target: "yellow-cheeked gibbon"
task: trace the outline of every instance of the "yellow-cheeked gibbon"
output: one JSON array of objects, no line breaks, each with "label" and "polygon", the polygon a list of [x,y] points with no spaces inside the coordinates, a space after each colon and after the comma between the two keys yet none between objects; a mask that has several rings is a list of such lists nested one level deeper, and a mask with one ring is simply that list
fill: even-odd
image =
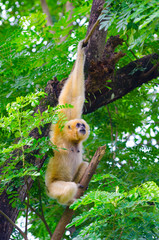
[{"label": "yellow-cheeked gibbon", "polygon": [[48,195],[53,198],[57,200],[60,204],[67,205],[71,204],[75,200],[75,196],[79,185],[78,183],[83,175],[88,165],[88,163],[82,160],[82,142],[88,138],[89,134],[89,127],[87,123],[82,119],[81,120],[82,111],[85,99],[84,76],[84,65],[85,57],[83,45],[83,41],[80,41],[78,46],[77,57],[73,70],[67,80],[60,94],[59,99],[59,105],[69,104],[73,105],[73,108],[64,108],[60,110],[66,117],[67,119],[62,130],[60,127],[60,121],[54,125],[51,126],[50,138],[51,142],[57,146],[58,150],[54,152],[54,156],[49,161],[46,173],[45,181]]}]

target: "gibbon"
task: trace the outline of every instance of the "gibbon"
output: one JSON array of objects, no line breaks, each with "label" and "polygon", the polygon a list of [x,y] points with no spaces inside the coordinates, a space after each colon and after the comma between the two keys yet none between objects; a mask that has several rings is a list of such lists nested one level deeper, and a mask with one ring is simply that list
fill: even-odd
[{"label": "gibbon", "polygon": [[78,45],[77,58],[74,67],[63,88],[60,94],[59,99],[59,105],[69,104],[73,105],[73,108],[63,108],[59,111],[68,119],[64,123],[63,129],[60,126],[62,119],[61,119],[54,125],[51,126],[50,138],[51,142],[57,146],[58,150],[54,152],[54,156],[49,161],[48,166],[46,172],[45,182],[47,190],[48,195],[53,198],[57,200],[60,204],[65,205],[69,205],[75,200],[75,196],[78,189],[79,184],[78,184],[86,169],[88,165],[88,163],[82,160],[82,142],[88,138],[89,134],[89,127],[87,123],[82,119],[81,120],[82,111],[85,99],[84,76],[84,65],[85,57],[83,45],[83,41],[80,41]]}]

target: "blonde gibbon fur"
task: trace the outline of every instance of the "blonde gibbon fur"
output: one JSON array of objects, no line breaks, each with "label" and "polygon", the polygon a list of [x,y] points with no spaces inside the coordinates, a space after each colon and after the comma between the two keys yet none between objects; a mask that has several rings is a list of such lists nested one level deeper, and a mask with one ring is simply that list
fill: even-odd
[{"label": "blonde gibbon fur", "polygon": [[78,46],[77,57],[74,67],[61,92],[59,98],[59,105],[69,104],[73,105],[73,108],[64,108],[60,110],[65,116],[67,119],[62,130],[60,127],[60,118],[58,123],[51,126],[51,134],[50,141],[58,147],[58,151],[54,151],[54,157],[51,158],[48,164],[45,181],[48,195],[53,198],[57,200],[60,204],[67,205],[71,204],[75,200],[75,196],[77,192],[78,188],[78,183],[83,175],[89,163],[82,161],[82,142],[88,138],[89,134],[89,127],[87,123],[81,118],[85,97],[84,92],[85,92],[84,83],[84,61],[85,59],[84,48],[82,47],[83,41],[81,41]]}]

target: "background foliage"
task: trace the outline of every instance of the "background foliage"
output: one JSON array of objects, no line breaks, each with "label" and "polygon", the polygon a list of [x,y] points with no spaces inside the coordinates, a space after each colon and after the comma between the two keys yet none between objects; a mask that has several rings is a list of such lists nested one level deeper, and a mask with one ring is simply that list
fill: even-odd
[{"label": "background foliage", "polygon": [[[71,21],[65,9],[66,0],[56,1],[47,0],[54,27],[46,26],[46,17],[42,11],[40,0],[11,1],[0,1],[1,12],[0,17],[0,93],[1,97],[0,102],[1,115],[0,126],[0,152],[1,156],[0,164],[3,169],[0,177],[1,183],[1,192],[8,185],[7,191],[10,196],[12,205],[21,209],[20,222],[26,215],[26,205],[18,200],[18,194],[17,189],[29,175],[35,180],[26,200],[29,200],[29,232],[37,239],[50,239],[44,220],[46,221],[52,233],[63,211],[63,207],[58,205],[55,201],[47,197],[45,191],[44,180],[45,170],[48,160],[40,170],[36,169],[31,162],[27,162],[26,159],[33,149],[40,149],[40,158],[47,152],[49,159],[51,146],[48,139],[42,139],[36,140],[29,137],[29,133],[34,127],[38,127],[40,132],[40,126],[51,121],[58,121],[54,109],[48,108],[42,115],[32,116],[33,109],[38,103],[40,97],[44,96],[43,91],[47,82],[55,76],[60,80],[67,77],[72,67],[78,41],[85,37],[92,1],[72,1],[74,8]],[[68,234],[65,239],[159,239],[159,189],[158,144],[159,140],[158,125],[158,90],[157,79],[133,91],[122,98],[84,117],[91,127],[91,134],[85,145],[85,159],[90,160],[98,146],[107,145],[106,153],[100,164],[85,196],[72,206],[76,209],[76,216],[72,222],[76,227],[76,231],[71,238]],[[108,30],[107,38],[118,33],[125,40],[120,49],[127,54],[118,63],[116,67],[121,67],[138,58],[158,51],[158,32],[159,24],[158,17],[159,8],[158,1],[138,0],[128,1],[106,1],[106,7],[101,17],[101,28]],[[14,229],[11,239],[22,239],[21,235]],[[64,42],[60,42],[61,37],[68,35]],[[20,156],[15,158],[14,153],[18,151]],[[10,159],[13,159],[7,164],[3,164]],[[21,170],[17,169],[17,165],[21,166]]]}]

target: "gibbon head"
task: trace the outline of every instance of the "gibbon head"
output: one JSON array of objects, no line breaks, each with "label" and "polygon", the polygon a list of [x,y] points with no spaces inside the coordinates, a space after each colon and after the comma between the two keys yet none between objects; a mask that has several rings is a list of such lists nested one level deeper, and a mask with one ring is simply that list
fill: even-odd
[{"label": "gibbon head", "polygon": [[63,130],[64,136],[64,137],[70,141],[78,143],[78,142],[83,141],[87,139],[89,135],[89,127],[87,123],[82,119],[75,119],[68,121],[65,125]]}]

